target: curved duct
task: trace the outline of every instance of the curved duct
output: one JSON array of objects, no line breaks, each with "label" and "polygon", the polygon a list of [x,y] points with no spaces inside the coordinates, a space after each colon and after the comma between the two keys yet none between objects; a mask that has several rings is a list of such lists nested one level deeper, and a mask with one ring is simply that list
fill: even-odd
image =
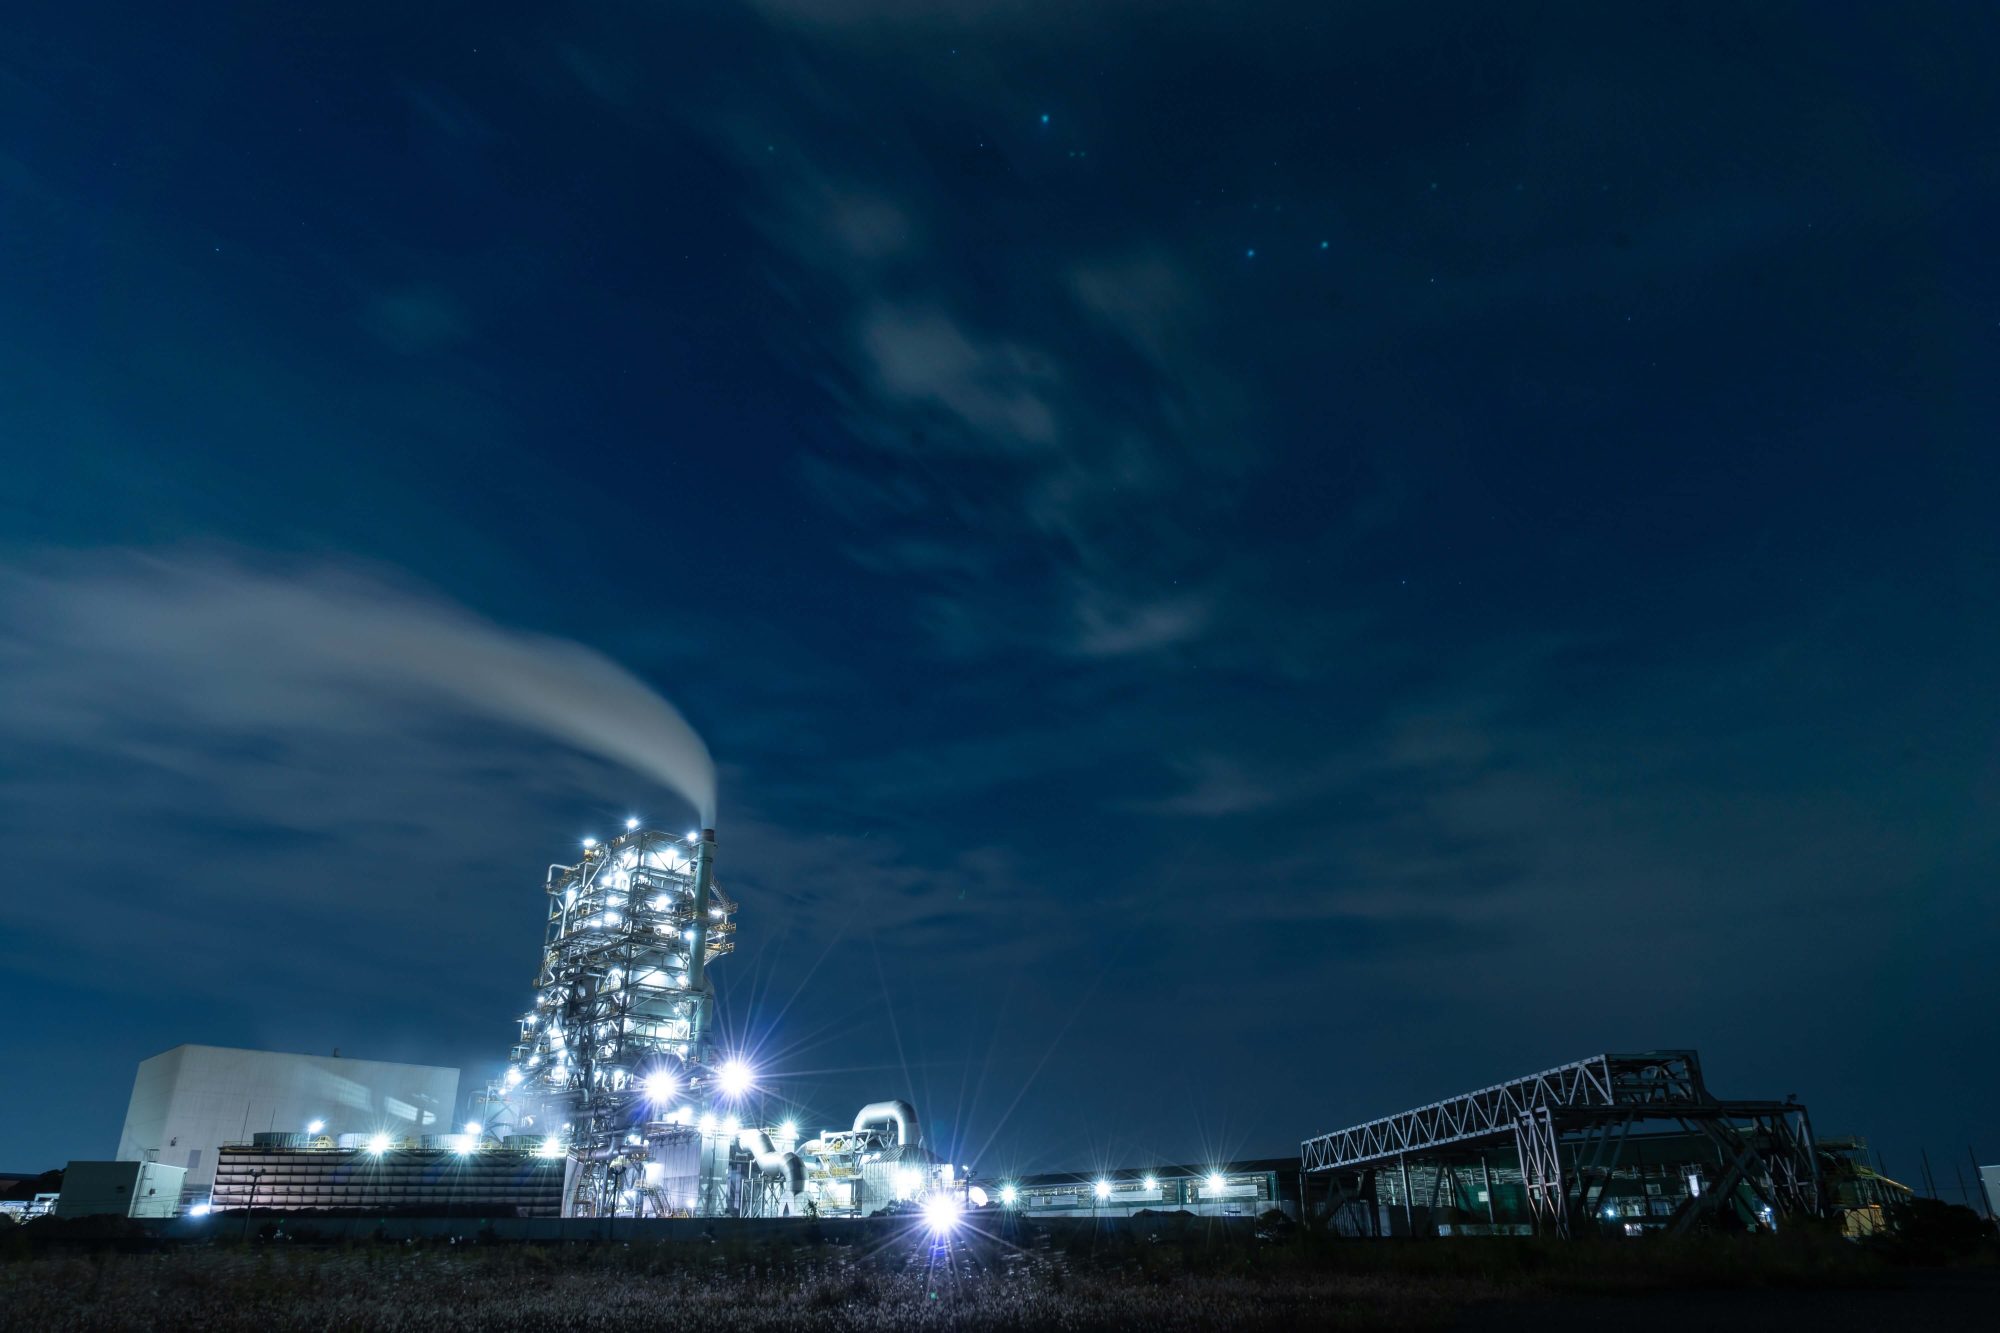
[{"label": "curved duct", "polygon": [[916,1112],[910,1103],[898,1100],[888,1100],[867,1104],[857,1114],[851,1130],[857,1133],[891,1124],[895,1127],[898,1147],[906,1147],[916,1143],[918,1136]]},{"label": "curved duct", "polygon": [[758,1169],[767,1175],[784,1178],[789,1194],[796,1196],[804,1192],[804,1163],[796,1153],[790,1152],[779,1153],[766,1132],[759,1129],[745,1129],[739,1132],[738,1144],[743,1150],[753,1155]]}]

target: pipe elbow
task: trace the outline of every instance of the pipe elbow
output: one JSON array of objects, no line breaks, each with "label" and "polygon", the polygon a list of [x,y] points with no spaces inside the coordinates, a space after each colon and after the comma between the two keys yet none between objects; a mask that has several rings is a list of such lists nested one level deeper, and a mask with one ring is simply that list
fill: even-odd
[{"label": "pipe elbow", "polygon": [[885,1100],[866,1105],[857,1113],[853,1126],[853,1132],[860,1132],[886,1125],[894,1125],[896,1132],[898,1146],[910,1146],[918,1141],[916,1112],[910,1103],[899,1100]]}]

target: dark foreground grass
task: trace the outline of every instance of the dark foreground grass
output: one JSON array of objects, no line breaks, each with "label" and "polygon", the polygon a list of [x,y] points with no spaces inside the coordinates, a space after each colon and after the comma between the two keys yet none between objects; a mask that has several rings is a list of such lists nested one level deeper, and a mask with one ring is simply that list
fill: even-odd
[{"label": "dark foreground grass", "polygon": [[836,1229],[796,1240],[580,1246],[310,1246],[287,1242],[140,1252],[37,1246],[0,1261],[0,1325],[36,1329],[446,1330],[698,1328],[708,1333],[766,1330],[1145,1330],[1149,1333],[1315,1328],[1404,1329],[1448,1327],[1511,1309],[1616,1302],[1634,1309],[1654,1295],[1785,1292],[1818,1301],[1899,1281],[1899,1270],[1853,1245],[1823,1236],[1717,1237],[1683,1243],[1345,1242],[1298,1234],[1273,1242],[1191,1226],[1146,1236],[1034,1225],[1011,1237],[967,1235],[943,1246],[913,1232],[844,1244]]}]

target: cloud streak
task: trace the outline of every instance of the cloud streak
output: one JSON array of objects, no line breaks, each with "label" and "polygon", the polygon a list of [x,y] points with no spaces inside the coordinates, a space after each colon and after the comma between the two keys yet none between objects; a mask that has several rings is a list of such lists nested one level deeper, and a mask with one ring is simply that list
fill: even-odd
[{"label": "cloud streak", "polygon": [[12,572],[0,578],[0,604],[17,630],[0,644],[0,671],[9,681],[0,727],[46,738],[96,737],[111,743],[157,728],[163,719],[228,738],[268,733],[393,731],[440,708],[525,729],[655,779],[685,797],[707,823],[716,817],[716,773],[706,745],[673,705],[625,669],[583,644],[502,627],[462,608],[342,570],[322,569],[288,577],[231,565],[122,555],[38,573]]}]

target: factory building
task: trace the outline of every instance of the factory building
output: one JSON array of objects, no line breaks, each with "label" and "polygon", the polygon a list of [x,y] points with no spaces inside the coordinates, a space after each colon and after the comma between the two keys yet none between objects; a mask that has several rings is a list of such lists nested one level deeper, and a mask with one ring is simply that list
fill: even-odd
[{"label": "factory building", "polygon": [[1170,1166],[1148,1169],[1125,1169],[1095,1173],[1055,1173],[1024,1176],[1001,1185],[998,1202],[1032,1215],[1114,1218],[1145,1211],[1182,1211],[1204,1216],[1255,1217],[1275,1209],[1297,1218],[1299,1169],[1297,1159],[1285,1158],[1229,1163],[1206,1167]]},{"label": "factory building", "polygon": [[178,1212],[187,1169],[154,1162],[126,1161],[71,1161],[64,1170],[62,1188],[52,1210],[57,1217],[119,1216],[137,1218],[170,1218]]},{"label": "factory building", "polygon": [[459,1071],[451,1068],[184,1044],[147,1060],[139,1066],[118,1148],[117,1159],[127,1163],[154,1162],[186,1170],[185,1193],[190,1199],[205,1197],[215,1176],[218,1154],[225,1145],[248,1145],[256,1134],[275,1132],[333,1136],[389,1134],[392,1138],[441,1134],[449,1128],[458,1092]]},{"label": "factory building", "polygon": [[1908,1204],[1914,1196],[1912,1188],[1883,1174],[1869,1159],[1868,1143],[1858,1136],[1835,1139],[1820,1139],[1817,1144],[1823,1183],[1824,1205],[1829,1214],[1840,1219],[1843,1233],[1851,1238],[1861,1238],[1890,1232],[1895,1209]]},{"label": "factory building", "polygon": [[1792,1219],[1829,1212],[1826,1172],[1804,1106],[1795,1099],[1719,1099],[1708,1090],[1696,1051],[1681,1049],[1594,1056],[1303,1141],[1300,1165],[1309,1214],[1336,1231],[1359,1235],[1512,1234],[1681,1234],[1700,1229],[1771,1230]]}]

